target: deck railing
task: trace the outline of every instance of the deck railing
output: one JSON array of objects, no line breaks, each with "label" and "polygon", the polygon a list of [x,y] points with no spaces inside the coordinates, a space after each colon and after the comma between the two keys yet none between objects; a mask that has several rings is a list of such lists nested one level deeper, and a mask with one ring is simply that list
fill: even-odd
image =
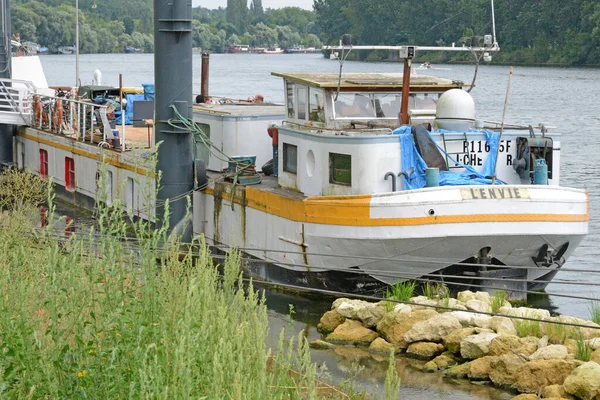
[{"label": "deck railing", "polygon": [[28,81],[0,78],[0,123],[4,124],[21,125],[29,125],[31,121],[31,104],[32,96],[37,90],[34,84]]}]

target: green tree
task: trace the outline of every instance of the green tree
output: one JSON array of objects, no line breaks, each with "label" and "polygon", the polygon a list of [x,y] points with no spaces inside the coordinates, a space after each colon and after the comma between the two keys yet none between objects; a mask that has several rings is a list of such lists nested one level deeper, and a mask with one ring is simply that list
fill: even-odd
[{"label": "green tree", "polygon": [[247,0],[228,0],[227,3],[226,18],[229,23],[233,24],[236,28],[238,33],[245,32],[247,24],[248,15]]},{"label": "green tree", "polygon": [[130,35],[134,32],[135,26],[134,20],[129,16],[125,16],[123,19],[123,22],[126,34]]},{"label": "green tree", "polygon": [[264,12],[262,4],[262,0],[251,0],[250,7],[250,11],[254,18],[258,18],[262,16]]}]

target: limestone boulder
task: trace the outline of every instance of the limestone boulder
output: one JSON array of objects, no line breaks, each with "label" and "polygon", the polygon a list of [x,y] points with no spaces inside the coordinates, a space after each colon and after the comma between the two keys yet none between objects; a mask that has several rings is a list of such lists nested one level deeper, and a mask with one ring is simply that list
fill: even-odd
[{"label": "limestone boulder", "polygon": [[491,379],[489,377],[491,370],[491,363],[495,357],[486,356],[481,358],[476,359],[471,362],[469,367],[468,378],[472,380],[483,381]]},{"label": "limestone boulder", "polygon": [[539,338],[531,337],[520,338],[516,336],[508,335],[499,335],[494,339],[490,345],[489,355],[498,356],[505,354],[511,354],[529,356],[538,350]]},{"label": "limestone boulder", "polygon": [[400,304],[398,304],[394,307],[393,312],[400,313],[409,313],[413,311],[410,305],[402,303]]},{"label": "limestone boulder", "polygon": [[590,361],[596,362],[596,363],[600,364],[600,348],[599,348],[593,352],[591,356]]},{"label": "limestone boulder", "polygon": [[468,290],[466,291],[458,292],[457,296],[457,300],[463,303],[465,303],[470,300],[476,299],[475,294],[474,292]]},{"label": "limestone boulder", "polygon": [[540,339],[538,345],[538,350],[549,345],[549,337],[546,335],[541,338]]},{"label": "limestone boulder", "polygon": [[430,299],[425,296],[418,296],[410,298],[410,302],[416,304],[411,307],[414,309],[434,309],[430,307],[422,307],[422,305],[431,306],[436,306],[438,305],[438,301],[433,299]]},{"label": "limestone boulder", "polygon": [[491,318],[490,326],[491,324],[491,329],[500,335],[517,335],[517,332],[513,322],[510,318],[495,316]]},{"label": "limestone boulder", "polygon": [[380,337],[378,337],[371,343],[368,349],[370,353],[376,354],[389,355],[391,352],[396,353],[397,351],[396,347],[392,344],[388,342],[384,339]]},{"label": "limestone boulder", "polygon": [[479,328],[488,329],[492,329],[491,323],[492,321],[492,317],[488,315],[480,314],[475,314],[475,315],[472,320],[473,327],[474,326]]},{"label": "limestone boulder", "polygon": [[437,365],[433,360],[428,362],[423,366],[423,372],[431,373],[435,372],[439,370]]},{"label": "limestone boulder", "polygon": [[362,322],[364,326],[368,328],[375,327],[382,318],[386,314],[386,310],[384,306],[380,304],[371,303],[359,300],[350,300],[343,302],[334,310],[347,319],[357,320]]},{"label": "limestone boulder", "polygon": [[[548,320],[581,325],[589,326],[591,328],[578,328],[583,334],[583,339],[589,339],[600,338],[600,326],[592,321],[586,320],[580,318],[568,316],[559,316],[555,317],[547,318]],[[542,329],[543,329],[545,324],[542,324]]]},{"label": "limestone boulder", "polygon": [[577,397],[577,398],[585,400],[595,400],[600,399],[600,365],[595,362],[588,362],[574,369],[571,374],[566,378],[563,385],[566,392]]},{"label": "limestone boulder", "polygon": [[472,328],[462,328],[454,331],[447,336],[443,338],[442,342],[448,350],[450,352],[456,354],[460,354],[460,342],[465,338],[472,335],[479,333],[479,329],[470,327]]},{"label": "limestone boulder", "polygon": [[578,345],[576,340],[572,339],[569,338],[564,341],[564,345],[567,347],[569,354],[574,355],[577,353],[578,349]]},{"label": "limestone boulder", "polygon": [[470,366],[470,362],[466,362],[466,363],[454,366],[448,369],[444,372],[444,375],[450,378],[461,379],[467,378],[469,372]]},{"label": "limestone boulder", "polygon": [[347,319],[336,311],[338,310],[332,310],[326,312],[321,318],[319,323],[316,328],[321,332],[326,333],[331,333],[340,325]]},{"label": "limestone boulder", "polygon": [[424,360],[431,360],[445,351],[444,345],[438,343],[426,342],[416,342],[418,343],[413,343],[407,348],[406,355],[413,358]]},{"label": "limestone boulder", "polygon": [[492,341],[498,336],[496,333],[480,333],[480,334],[468,336],[461,341],[460,348],[461,357],[468,359],[475,359],[480,358],[488,354],[490,349],[490,345]]},{"label": "limestone boulder", "polygon": [[446,336],[452,332],[462,327],[457,318],[453,316],[445,314],[439,314],[427,320],[416,323],[408,330],[404,336],[404,342],[411,343],[421,341],[440,342]]},{"label": "limestone boulder", "polygon": [[316,350],[332,350],[336,348],[337,347],[333,344],[322,340],[316,340],[309,343],[309,347]]},{"label": "limestone boulder", "polygon": [[542,390],[547,386],[557,384],[563,384],[565,380],[581,362],[573,360],[537,360],[530,361],[516,368],[514,373],[515,381],[514,388],[520,392],[525,393],[536,393]]},{"label": "limestone boulder", "polygon": [[493,357],[490,362],[491,370],[489,376],[495,386],[506,389],[511,389],[514,385],[516,381],[515,372],[521,365],[525,364],[526,360],[514,354],[505,354],[498,357]]},{"label": "limestone boulder", "polygon": [[530,360],[564,360],[568,358],[569,354],[566,346],[562,345],[550,345],[545,347],[540,348],[529,357]]},{"label": "limestone boulder", "polygon": [[418,310],[410,312],[393,312],[387,313],[377,325],[377,330],[384,339],[388,342],[395,345],[400,348],[404,349],[408,347],[408,343],[404,342],[404,336],[416,323],[427,320],[439,314],[433,310],[429,309],[427,310]]},{"label": "limestone boulder", "polygon": [[335,310],[336,309],[342,304],[345,302],[352,301],[351,299],[345,298],[337,298],[332,304],[331,310]]},{"label": "limestone boulder", "polygon": [[440,355],[434,358],[431,362],[435,364],[436,368],[436,370],[445,370],[455,365],[457,365],[458,361],[456,357],[454,357],[451,353],[445,352]]},{"label": "limestone boulder", "polygon": [[600,349],[600,338],[596,338],[585,341],[587,344],[591,349],[596,350]]},{"label": "limestone boulder", "polygon": [[466,311],[454,311],[452,312],[447,313],[447,315],[451,315],[457,318],[463,327],[470,327],[474,326],[473,323],[473,318],[478,314]]},{"label": "limestone boulder", "polygon": [[356,345],[370,345],[379,335],[378,333],[363,326],[363,324],[359,321],[347,319],[344,323],[338,326],[332,333],[327,336],[327,341],[335,344]]},{"label": "limestone boulder", "polygon": [[479,291],[475,293],[475,299],[487,304],[491,304],[491,297],[489,293],[487,292],[485,292]]},{"label": "limestone boulder", "polygon": [[524,307],[512,308],[505,307],[501,307],[500,311],[501,310],[506,311],[502,313],[510,316],[514,316],[527,318],[542,319],[550,319],[550,314],[549,310]]},{"label": "limestone boulder", "polygon": [[470,310],[481,312],[491,312],[492,310],[491,305],[480,300],[474,299],[466,302],[465,305],[469,311]]},{"label": "limestone boulder", "polygon": [[551,385],[544,388],[542,392],[542,398],[555,398],[562,399],[575,400],[575,397],[565,392],[563,385]]},{"label": "limestone boulder", "polygon": [[511,400],[538,400],[538,396],[534,394],[521,394],[512,398]]}]

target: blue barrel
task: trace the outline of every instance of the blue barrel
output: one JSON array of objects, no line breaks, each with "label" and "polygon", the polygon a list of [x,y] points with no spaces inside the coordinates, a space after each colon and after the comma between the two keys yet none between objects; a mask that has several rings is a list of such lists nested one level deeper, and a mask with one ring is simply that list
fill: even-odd
[{"label": "blue barrel", "polygon": [[427,168],[426,173],[426,187],[438,187],[439,185],[439,168]]},{"label": "blue barrel", "polygon": [[537,159],[535,163],[534,178],[534,185],[548,185],[548,167],[544,159]]}]

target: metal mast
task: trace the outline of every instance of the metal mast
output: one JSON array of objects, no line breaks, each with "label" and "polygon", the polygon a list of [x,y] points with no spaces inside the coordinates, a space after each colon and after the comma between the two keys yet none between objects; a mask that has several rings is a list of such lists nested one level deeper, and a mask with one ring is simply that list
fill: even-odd
[{"label": "metal mast", "polygon": [[[158,185],[156,213],[158,226],[162,226],[164,221],[168,221],[170,231],[180,234],[183,241],[191,240],[191,220],[186,219],[187,204],[185,196],[193,190],[193,145],[191,132],[174,128],[166,122],[175,116],[171,106],[175,106],[184,118],[192,118],[192,7],[191,0],[154,0],[155,72],[155,143],[159,143],[157,173],[162,171],[162,177]],[[169,200],[169,215],[165,216],[164,202]]]}]

